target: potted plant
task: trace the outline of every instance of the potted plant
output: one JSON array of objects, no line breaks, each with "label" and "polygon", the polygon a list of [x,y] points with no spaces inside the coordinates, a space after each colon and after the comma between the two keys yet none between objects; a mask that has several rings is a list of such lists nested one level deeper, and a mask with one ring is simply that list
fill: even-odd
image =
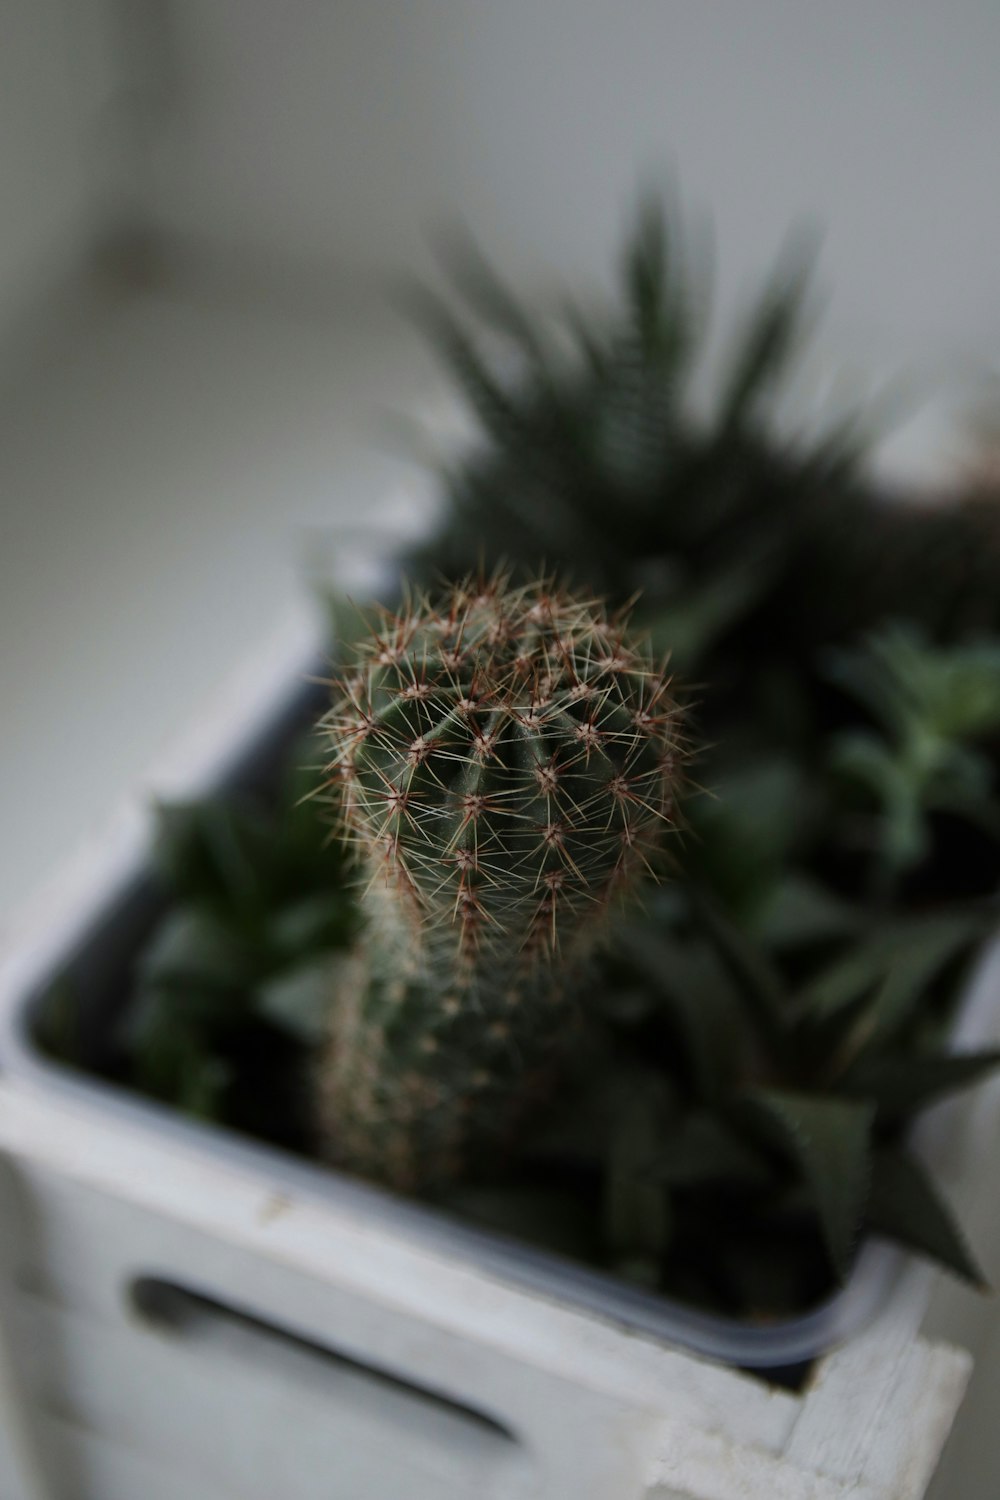
[{"label": "potted plant", "polygon": [[[689,670],[715,668],[685,740],[680,706],[642,636],[574,592],[495,580],[456,586],[441,605],[408,601],[376,622],[371,647],[347,661],[322,747],[300,748],[324,693],[289,693],[285,666],[235,736],[229,713],[180,780],[208,795],[161,817],[158,891],[146,864],[145,825],[128,825],[7,970],[19,1020],[5,1040],[4,1138],[28,1206],[26,1255],[43,1269],[21,1314],[57,1351],[40,1373],[49,1438],[71,1470],[104,1495],[164,1492],[172,1460],[192,1493],[385,1493],[393,1484],[435,1494],[920,1493],[962,1389],[962,1358],[916,1340],[924,1278],[867,1248],[845,1295],[828,1295],[850,1277],[864,1227],[890,1233],[975,1280],[978,1271],[909,1139],[917,1108],[984,1073],[993,1051],[947,1048],[967,959],[992,925],[997,843],[991,781],[999,717],[996,645],[934,641],[898,625],[801,670],[802,632],[782,651],[773,613],[845,504],[870,504],[840,465],[771,450],[747,418],[790,313],[771,293],[733,381],[721,428],[699,450],[685,458],[677,492],[710,516],[683,517],[654,574],[654,635],[674,634]],[[535,490],[561,483],[563,458],[616,393],[620,442],[606,448],[651,510],[658,494],[631,462],[634,439],[662,470],[665,427],[677,452],[699,449],[648,400],[682,344],[651,219],[628,259],[637,335],[610,365],[594,338],[582,345],[603,399],[529,381],[526,409],[544,408]],[[303,793],[332,787],[377,879],[358,904],[320,808]],[[919,1434],[895,1461],[847,1412],[858,1381],[869,1411],[891,1426],[920,1417]],[[660,893],[606,922],[618,898],[661,858],[662,832],[684,814]],[[287,1148],[315,1146],[354,1171],[423,1197],[408,1203],[345,1175],[295,1163]],[[680,1349],[737,1366],[798,1366],[796,1391],[772,1387]],[[684,785],[688,745],[711,736],[717,747],[692,759],[710,795]],[[99,1084],[39,1056],[47,1051],[112,1076]],[[629,564],[601,583],[621,591],[634,585],[641,530]],[[517,309],[489,280],[494,314],[510,325]],[[800,1369],[850,1330],[854,1338],[809,1373]],[[266,1147],[204,1123],[248,1128]]]}]

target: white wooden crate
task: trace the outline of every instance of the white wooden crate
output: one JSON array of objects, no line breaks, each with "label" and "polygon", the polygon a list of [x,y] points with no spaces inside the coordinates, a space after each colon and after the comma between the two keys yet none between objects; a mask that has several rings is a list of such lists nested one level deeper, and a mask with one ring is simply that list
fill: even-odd
[{"label": "white wooden crate", "polygon": [[[292,1194],[235,1165],[207,1161],[149,1133],[124,1136],[114,1123],[7,1082],[0,1089],[0,1138],[14,1170],[3,1178],[3,1218],[19,1225],[8,1335],[41,1427],[57,1500],[132,1500],[135,1466],[172,1477],[186,1497],[327,1500],[368,1495],[459,1496],[696,1500],[921,1496],[961,1395],[969,1367],[965,1355],[915,1338],[923,1276],[907,1272],[871,1329],[822,1361],[804,1393],[794,1395],[500,1279],[492,1272],[396,1237],[383,1226]],[[151,1279],[200,1294],[230,1312],[194,1305],[164,1327],[135,1309],[135,1286]]]},{"label": "white wooden crate", "polygon": [[[116,1102],[97,1084],[58,1085],[45,1069],[19,1067],[15,1011],[43,967],[125,870],[145,839],[146,815],[133,801],[96,849],[86,852],[35,908],[0,966],[0,1012],[8,1070],[0,1079],[0,1215],[13,1236],[3,1277],[8,1373],[34,1412],[34,1439],[9,1420],[0,1458],[4,1500],[39,1500],[39,1468],[54,1500],[131,1500],[179,1491],[189,1500],[337,1500],[371,1495],[524,1497],[685,1500],[916,1499],[922,1494],[968,1378],[967,1356],[918,1338],[929,1273],[912,1263],[894,1281],[870,1327],[820,1362],[804,1392],[794,1394],[674,1347],[669,1331],[566,1293],[551,1281],[506,1274],[503,1261],[452,1238],[414,1233],[371,1190],[344,1184],[329,1193],[316,1185],[325,1175],[266,1150]],[[303,654],[301,631],[293,628],[218,701],[215,714],[151,781],[176,793],[198,784],[261,718]]]}]

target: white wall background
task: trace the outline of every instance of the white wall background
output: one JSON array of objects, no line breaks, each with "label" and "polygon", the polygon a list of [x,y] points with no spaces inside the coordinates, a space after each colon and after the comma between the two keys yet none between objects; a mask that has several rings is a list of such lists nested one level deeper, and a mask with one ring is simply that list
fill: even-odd
[{"label": "white wall background", "polygon": [[1000,148],[1000,7],[995,0],[845,0],[835,5],[775,0],[281,0],[174,0],[171,15],[179,72],[173,116],[157,141],[146,185],[150,210],[162,227],[201,242],[378,272],[415,264],[424,253],[426,227],[442,215],[459,212],[515,277],[603,273],[640,176],[674,166],[687,194],[711,210],[726,290],[754,281],[789,225],[806,218],[828,226],[824,268],[835,297],[830,326],[842,347],[935,358],[956,353],[992,361],[1000,344],[998,152]]},{"label": "white wall background", "polygon": [[123,122],[118,105],[122,83],[110,0],[0,0],[0,340],[18,326],[89,250],[112,209]]},{"label": "white wall background", "polygon": [[[301,586],[316,528],[367,513],[410,479],[377,450],[380,409],[414,403],[432,389],[420,340],[372,292],[383,275],[426,265],[428,227],[459,214],[514,280],[529,284],[605,277],[640,180],[671,171],[714,219],[724,302],[755,285],[789,225],[810,218],[828,226],[823,276],[834,295],[823,346],[860,368],[1000,369],[1000,82],[999,0],[612,0],[0,0],[0,361],[18,375],[10,390],[0,383],[0,802],[7,857],[0,865],[0,905],[29,884],[147,761],[152,750]],[[132,211],[195,249],[217,252],[202,278],[107,298],[60,324],[46,356],[29,368],[7,336],[107,228]],[[66,783],[58,725],[73,722],[79,776]],[[25,795],[32,776],[45,796]]]}]

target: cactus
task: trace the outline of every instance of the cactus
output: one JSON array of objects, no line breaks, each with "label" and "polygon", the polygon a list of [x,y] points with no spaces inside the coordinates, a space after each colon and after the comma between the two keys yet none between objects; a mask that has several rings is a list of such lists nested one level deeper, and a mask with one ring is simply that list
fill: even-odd
[{"label": "cactus", "polygon": [[514,589],[500,576],[455,586],[438,609],[422,598],[394,617],[384,615],[323,723],[333,753],[328,771],[344,826],[370,879],[363,900],[368,928],[347,975],[341,977],[321,1072],[320,1109],[328,1157],[344,1167],[408,1190],[432,1188],[462,1174],[474,1158],[503,1142],[546,1081],[560,1041],[572,1032],[575,995],[613,905],[639,885],[676,820],[675,798],[683,760],[678,708],[667,678],[621,616],[543,582]]}]

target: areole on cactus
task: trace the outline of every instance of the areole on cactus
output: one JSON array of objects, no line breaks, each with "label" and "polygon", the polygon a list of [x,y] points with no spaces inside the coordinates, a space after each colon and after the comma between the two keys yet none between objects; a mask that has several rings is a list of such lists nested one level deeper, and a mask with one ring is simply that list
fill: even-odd
[{"label": "areole on cactus", "polygon": [[504,1140],[547,1079],[561,1039],[573,1031],[574,993],[602,936],[606,914],[641,883],[676,822],[675,802],[684,757],[678,705],[666,672],[628,629],[627,617],[543,581],[514,589],[502,575],[463,582],[436,604],[425,598],[407,602],[397,616],[386,614],[339,685],[324,725],[332,752],[328,773],[344,829],[368,874],[366,933],[337,993],[320,1086],[327,1154],[349,1168],[403,1188],[432,1187],[462,1172],[473,1158]]}]

